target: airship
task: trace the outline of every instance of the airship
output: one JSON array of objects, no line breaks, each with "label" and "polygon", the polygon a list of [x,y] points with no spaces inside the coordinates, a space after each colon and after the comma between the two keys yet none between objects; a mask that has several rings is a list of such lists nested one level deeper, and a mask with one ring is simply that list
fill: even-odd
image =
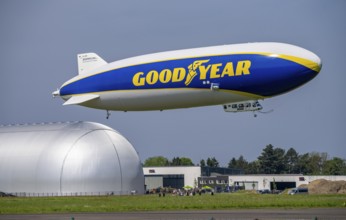
[{"label": "airship", "polygon": [[139,111],[162,110],[217,105],[221,105],[226,112],[257,111],[263,109],[258,101],[286,93],[306,83],[315,77],[320,71],[322,66],[321,59],[311,51],[291,44],[271,42],[261,42],[216,46],[170,51],[137,56],[108,63],[95,53],[77,54],[78,66],[78,75],[67,81],[58,89],[52,93],[53,97],[59,96],[66,101],[63,105],[79,105],[91,108],[107,110],[107,116],[110,111]]}]

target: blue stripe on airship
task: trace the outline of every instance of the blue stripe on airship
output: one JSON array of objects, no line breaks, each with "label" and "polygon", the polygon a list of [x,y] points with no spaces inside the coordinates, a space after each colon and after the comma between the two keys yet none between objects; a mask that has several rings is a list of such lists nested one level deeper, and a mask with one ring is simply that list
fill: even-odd
[{"label": "blue stripe on airship", "polygon": [[[255,54],[235,54],[231,55],[209,56],[164,61],[135,65],[112,70],[90,76],[71,83],[64,86],[60,91],[61,96],[78,94],[93,93],[122,90],[151,89],[174,88],[188,88],[209,89],[211,83],[218,83],[220,89],[244,92],[262,96],[271,96],[280,94],[291,90],[310,80],[317,75],[317,72],[305,66],[290,60],[265,55]],[[182,80],[174,82],[166,77],[172,77],[174,69],[181,68],[185,69],[185,79],[189,72],[189,66],[195,62],[202,60],[207,61],[202,64],[204,71],[210,66],[204,79],[201,74],[200,68],[196,68],[196,75],[187,86],[185,80]],[[244,72],[237,76],[235,74],[237,66],[241,61],[250,61],[251,66],[248,66],[249,73]],[[139,73],[144,73],[139,75],[144,79],[143,85],[137,86],[133,83],[134,76]],[[226,74],[222,74],[227,63],[232,63],[234,76],[230,73]],[[155,74],[159,74],[164,70],[172,73],[162,77],[162,80],[153,79]],[[150,71],[156,71],[157,73],[153,74],[147,79],[145,78]],[[211,68],[218,73],[212,77],[210,75]]]}]

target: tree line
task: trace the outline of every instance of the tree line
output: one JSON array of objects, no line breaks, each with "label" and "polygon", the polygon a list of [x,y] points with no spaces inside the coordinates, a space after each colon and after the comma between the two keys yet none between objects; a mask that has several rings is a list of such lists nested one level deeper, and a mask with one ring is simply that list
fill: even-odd
[{"label": "tree line", "polygon": [[344,159],[337,157],[333,157],[331,160],[326,152],[322,153],[314,152],[302,154],[299,154],[295,149],[291,148],[287,150],[280,148],[275,148],[270,144],[265,147],[262,151],[261,155],[255,161],[249,162],[247,161],[241,156],[237,159],[233,157],[228,164],[228,168],[239,168],[243,169],[246,174],[294,174],[317,175],[346,175],[346,164]]},{"label": "tree line", "polygon": [[[338,157],[329,158],[328,154],[324,152],[322,153],[315,152],[300,154],[293,148],[287,150],[280,148],[275,148],[273,145],[269,144],[262,150],[261,155],[258,156],[256,160],[249,162],[241,155],[237,158],[233,157],[230,160],[227,167],[235,169],[243,169],[245,174],[293,174],[316,175],[346,175],[346,160]],[[171,161],[161,155],[157,157],[151,157],[146,160],[143,165],[144,167],[153,166],[193,166],[195,165],[190,158],[184,157],[174,157]],[[202,167],[220,167],[220,164],[215,157],[208,157],[206,160],[202,159],[198,165]]]},{"label": "tree line", "polygon": [[160,156],[154,156],[156,157],[151,157],[145,160],[145,161],[143,165],[144,167],[161,166],[194,166],[194,164],[190,158],[182,157],[175,157],[171,160],[167,159],[166,157]]}]

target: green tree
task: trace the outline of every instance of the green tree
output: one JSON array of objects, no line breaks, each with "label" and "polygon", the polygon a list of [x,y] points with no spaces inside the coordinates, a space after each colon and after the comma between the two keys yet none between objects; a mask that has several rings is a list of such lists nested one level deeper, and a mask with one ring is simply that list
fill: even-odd
[{"label": "green tree", "polygon": [[205,167],[206,165],[206,163],[204,159],[201,159],[200,162],[200,167]]},{"label": "green tree", "polygon": [[287,173],[291,174],[295,174],[299,173],[298,158],[299,156],[295,149],[291,148],[286,152],[285,157],[285,161],[287,164]]},{"label": "green tree", "polygon": [[182,166],[194,166],[194,164],[190,158],[185,157],[181,157],[180,160],[181,167]]},{"label": "green tree", "polygon": [[323,152],[321,153],[320,154],[321,159],[319,163],[319,164],[321,172],[321,174],[325,174],[324,167],[325,169],[326,162],[327,162],[329,157],[328,153],[324,152]]},{"label": "green tree", "polygon": [[170,165],[173,166],[181,166],[181,162],[179,157],[174,157],[171,162]]},{"label": "green tree", "polygon": [[274,154],[274,147],[270,144],[263,149],[263,150],[261,154],[258,158],[259,163],[260,167],[260,172],[266,174],[272,174],[276,171],[275,170],[273,163],[274,159],[275,161]]},{"label": "green tree", "polygon": [[242,155],[237,159],[236,159],[233,157],[228,164],[228,168],[234,168],[246,170],[248,168],[248,164],[249,164],[243,156]]},{"label": "green tree", "polygon": [[262,173],[260,171],[260,162],[258,160],[254,160],[256,161],[253,161],[248,164],[248,167],[245,171],[244,169],[245,174],[258,174]]},{"label": "green tree", "polygon": [[309,153],[309,157],[307,165],[308,167],[309,173],[306,174],[315,175],[322,175],[323,173],[323,168],[328,156],[327,153],[325,153],[311,152],[313,153]]},{"label": "green tree", "polygon": [[298,157],[298,165],[299,173],[301,174],[308,175],[306,174],[311,174],[311,170],[309,166],[308,167],[309,160],[310,156],[309,158],[309,153],[304,153],[306,154],[300,155]]},{"label": "green tree", "polygon": [[273,164],[274,174],[281,174],[286,173],[287,167],[287,165],[285,159],[285,150],[281,148],[276,148],[274,149],[274,153]]},{"label": "green tree", "polygon": [[207,166],[212,167],[219,167],[219,163],[216,159],[215,157],[211,157],[213,158],[208,158],[207,161]]},{"label": "green tree", "polygon": [[173,161],[169,164],[172,166],[194,166],[194,165],[191,159],[186,157],[180,157],[182,158],[176,157],[175,157],[171,160]]},{"label": "green tree", "polygon": [[246,170],[248,166],[248,163],[246,159],[241,155],[240,156],[237,161],[237,165],[239,169],[240,168]]},{"label": "green tree", "polygon": [[228,168],[237,168],[237,161],[235,157],[233,157],[228,164]]},{"label": "green tree", "polygon": [[324,175],[346,175],[346,165],[345,160],[337,157],[334,157],[333,159],[326,161],[324,169]]},{"label": "green tree", "polygon": [[154,156],[156,157],[151,157],[145,160],[143,167],[144,165],[144,167],[159,166],[168,166],[169,164],[169,163],[168,159],[162,156]]},{"label": "green tree", "polygon": [[258,160],[260,164],[260,169],[261,173],[270,174],[276,174],[285,173],[286,167],[284,156],[285,154],[285,150],[281,148],[275,148],[270,144],[269,143],[263,150],[261,154],[262,155],[258,157]]}]

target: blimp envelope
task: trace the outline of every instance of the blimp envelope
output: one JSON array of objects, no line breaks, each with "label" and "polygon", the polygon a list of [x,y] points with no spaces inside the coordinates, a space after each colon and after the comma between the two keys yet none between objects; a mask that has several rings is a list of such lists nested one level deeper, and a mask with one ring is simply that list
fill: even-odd
[{"label": "blimp envelope", "polygon": [[[225,105],[233,103],[262,100],[288,92],[304,84],[314,78],[320,71],[322,65],[321,60],[317,55],[301,47],[282,43],[248,43],[244,44],[238,44],[162,52],[139,56],[108,63],[95,53],[78,54],[78,75],[64,83],[58,90],[54,92],[52,96],[59,96],[66,101],[64,105],[76,104],[92,108],[108,110],[133,111],[159,110],[185,108],[214,105]],[[247,108],[251,110],[258,110],[257,106],[255,109]]]}]

